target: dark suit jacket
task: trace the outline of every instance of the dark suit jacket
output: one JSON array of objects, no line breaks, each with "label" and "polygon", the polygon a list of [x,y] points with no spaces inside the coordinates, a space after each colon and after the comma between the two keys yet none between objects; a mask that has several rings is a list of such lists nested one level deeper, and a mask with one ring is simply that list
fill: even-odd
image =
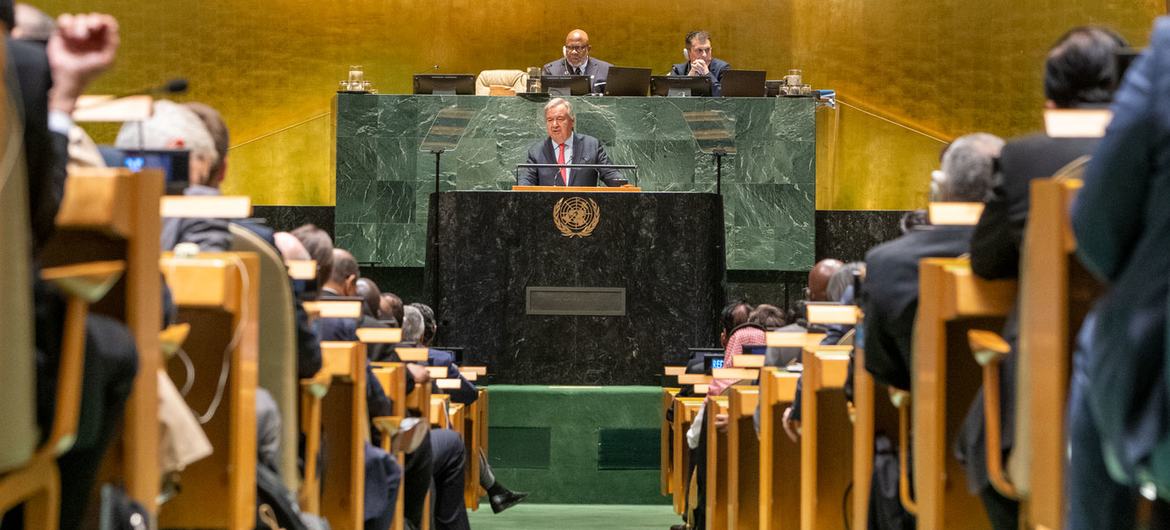
[{"label": "dark suit jacket", "polygon": [[[592,81],[593,91],[598,93],[602,92],[601,87],[606,83],[609,69],[613,64],[590,57],[584,71],[581,75],[589,75],[593,77]],[[571,75],[567,59],[563,58],[545,64],[542,70],[542,75]]]},{"label": "dark suit jacket", "polygon": [[26,159],[31,222],[34,239],[34,249],[39,249],[53,232],[56,213],[63,194],[66,172],[68,140],[65,135],[51,132],[48,128],[48,92],[52,85],[51,74],[44,46],[8,38],[6,42],[9,66],[6,76],[8,88],[14,91],[13,97],[24,126],[24,147]]},{"label": "dark suit jacket", "polygon": [[973,228],[962,226],[918,226],[901,237],[873,248],[866,254],[867,276],[863,287],[862,304],[865,316],[864,327],[865,367],[879,382],[905,390],[910,390],[911,347],[919,293],[919,260],[928,257],[955,257],[967,252]]},{"label": "dark suit jacket", "polygon": [[[721,80],[726,71],[732,68],[730,64],[714,57],[708,67],[709,73],[707,76],[711,78],[712,88],[712,96],[721,96]],[[674,64],[669,75],[689,75],[691,65],[689,61],[684,63]]]},{"label": "dark suit jacket", "polygon": [[994,195],[987,203],[971,240],[971,267],[976,274],[987,279],[1002,279],[1017,278],[1019,273],[1020,248],[1028,215],[1031,179],[1050,177],[1066,165],[1081,156],[1091,154],[1098,143],[1098,139],[1055,139],[1043,134],[1035,134],[1012,140],[1005,145],[1000,156],[1000,180],[994,190]]},{"label": "dark suit jacket", "polygon": [[[574,132],[573,139],[573,150],[571,164],[598,164],[607,165],[611,163],[600,141],[594,137]],[[570,186],[596,186],[599,177],[609,186],[619,186],[614,180],[624,178],[621,172],[615,169],[572,169],[570,173]],[[521,168],[517,181],[518,185],[566,186],[557,168]],[[548,164],[557,164],[557,158],[550,138],[545,138],[531,146],[528,152],[527,163]]]},{"label": "dark suit jacket", "polygon": [[[1030,184],[1033,179],[1050,177],[1070,162],[1091,152],[1098,143],[1097,139],[1055,139],[1040,133],[1011,140],[1004,146],[999,159],[999,180],[972,236],[970,255],[973,272],[986,279],[1013,279],[1018,277],[1022,242],[1030,205]],[[986,440],[984,418],[984,398],[981,389],[971,403],[956,443],[956,454],[967,467],[968,488],[973,492],[984,490],[989,483],[986,467]],[[1014,354],[1019,333],[1018,301],[1004,326],[1003,336],[1012,346],[1013,353],[1001,366],[1000,389],[1001,413],[1000,450],[1005,456],[1014,444],[1017,359]]]},{"label": "dark suit jacket", "polygon": [[[1156,451],[1166,451],[1165,433],[1170,430],[1166,380],[1166,346],[1168,291],[1167,273],[1170,269],[1170,102],[1170,18],[1158,19],[1148,49],[1130,68],[1113,101],[1114,116],[1087,172],[1071,217],[1080,257],[1085,266],[1105,282],[1108,288],[1094,308],[1093,338],[1085,351],[1079,352],[1090,376],[1086,396],[1101,435],[1102,446],[1111,451],[1111,474],[1132,477],[1137,464]],[[1155,470],[1155,482],[1162,486],[1168,479],[1164,467]]]}]

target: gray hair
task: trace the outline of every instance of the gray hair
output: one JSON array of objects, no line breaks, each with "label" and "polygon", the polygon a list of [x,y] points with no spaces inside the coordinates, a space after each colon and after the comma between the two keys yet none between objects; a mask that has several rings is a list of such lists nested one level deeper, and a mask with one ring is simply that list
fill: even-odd
[{"label": "gray hair", "polygon": [[[854,272],[859,272],[863,280],[865,275],[866,268],[864,262],[850,262],[839,269],[830,277],[826,291],[830,301],[837,302],[843,302],[843,298],[848,288],[852,286]],[[856,292],[854,296],[856,299]]]},{"label": "gray hair", "polygon": [[417,343],[422,337],[424,330],[424,319],[422,313],[415,307],[408,305],[403,308],[404,312],[403,322],[401,326],[403,342],[408,342]]},{"label": "gray hair", "polygon": [[544,115],[547,116],[547,113],[554,108],[562,106],[566,108],[571,118],[575,121],[575,113],[571,103],[566,99],[559,97],[550,100],[544,107]]},{"label": "gray hair", "polygon": [[941,169],[941,180],[937,182],[933,200],[947,202],[983,202],[988,199],[994,186],[995,161],[998,157],[1004,145],[1004,141],[999,137],[986,133],[973,133],[958,138],[950,145],[944,154]]},{"label": "gray hair", "polygon": [[[219,159],[214,140],[199,115],[185,106],[168,100],[159,100],[154,102],[152,114],[149,118],[141,122],[128,122],[123,125],[115,141],[115,146],[122,149],[163,149],[172,148],[178,140],[183,147],[191,152],[191,157],[205,160],[209,168],[217,165]],[[197,182],[204,182],[206,178],[199,178]]]}]

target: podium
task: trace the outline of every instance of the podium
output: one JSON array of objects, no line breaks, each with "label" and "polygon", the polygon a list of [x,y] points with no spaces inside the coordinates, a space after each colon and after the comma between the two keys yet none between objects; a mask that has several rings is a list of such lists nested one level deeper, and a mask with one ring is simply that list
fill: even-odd
[{"label": "podium", "polygon": [[493,366],[493,383],[576,385],[658,385],[664,355],[709,342],[718,335],[717,320],[723,304],[724,252],[723,207],[720,196],[708,193],[635,192],[636,188],[581,188],[545,187],[529,191],[459,191],[431,194],[426,276],[439,318],[439,343],[466,345],[464,364]]}]

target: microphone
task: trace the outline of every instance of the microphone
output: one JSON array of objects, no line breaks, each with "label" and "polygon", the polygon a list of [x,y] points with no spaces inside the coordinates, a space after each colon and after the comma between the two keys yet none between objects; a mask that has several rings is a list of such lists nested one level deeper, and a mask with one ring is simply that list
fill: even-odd
[{"label": "microphone", "polygon": [[153,86],[116,94],[113,95],[113,99],[117,99],[131,96],[144,95],[177,94],[185,93],[189,86],[187,78],[174,78],[160,85]]}]

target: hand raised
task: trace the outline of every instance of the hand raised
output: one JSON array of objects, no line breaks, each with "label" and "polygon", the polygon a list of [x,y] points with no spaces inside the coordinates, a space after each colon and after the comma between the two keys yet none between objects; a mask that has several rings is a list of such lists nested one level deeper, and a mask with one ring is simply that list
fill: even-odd
[{"label": "hand raised", "polygon": [[74,15],[64,14],[58,18],[58,29],[51,37],[46,48],[54,84],[50,97],[50,108],[71,112],[77,98],[94,79],[113,64],[120,41],[118,24],[115,18],[107,14],[91,13]]}]

